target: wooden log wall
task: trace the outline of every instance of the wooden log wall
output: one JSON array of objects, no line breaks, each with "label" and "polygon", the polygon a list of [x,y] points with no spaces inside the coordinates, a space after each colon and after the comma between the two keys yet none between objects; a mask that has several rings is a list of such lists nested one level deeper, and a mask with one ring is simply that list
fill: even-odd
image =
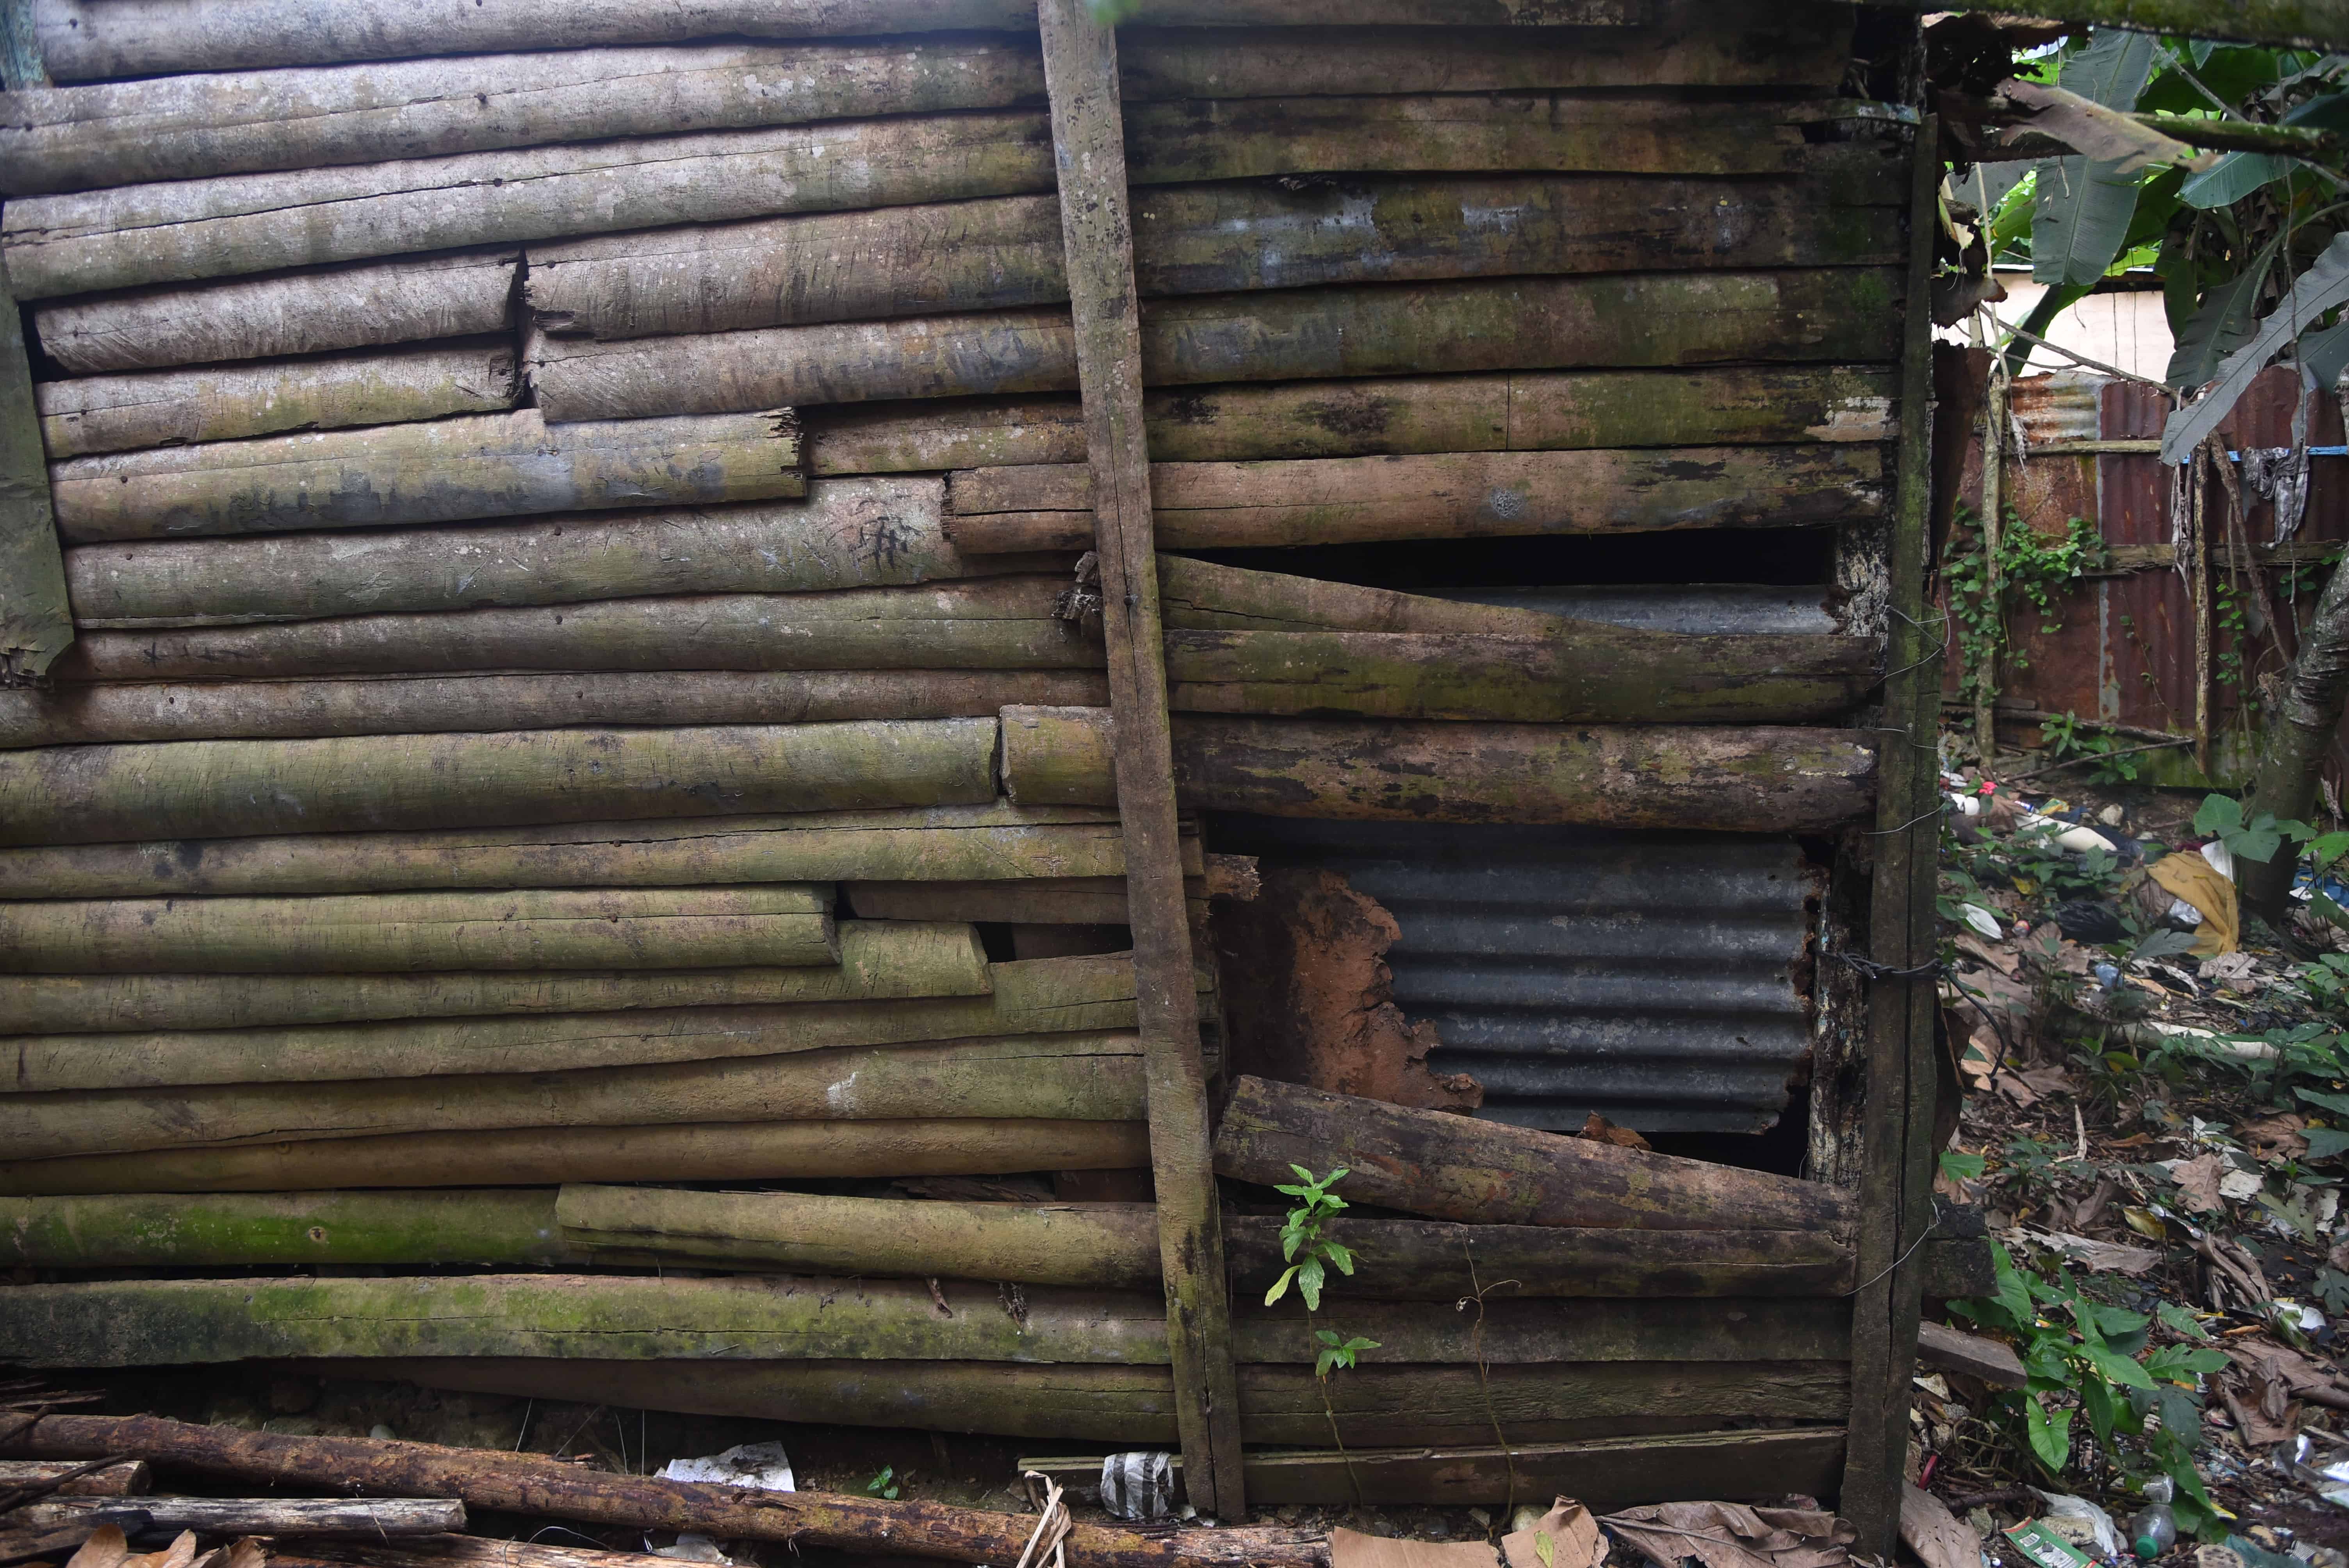
[{"label": "wooden log wall", "polygon": [[[1877,538],[1899,490],[1912,190],[1899,113],[1847,101],[1852,14],[1828,3],[1152,0],[1115,37],[1007,0],[442,7],[404,0],[34,0],[51,87],[0,94],[0,271],[31,326],[30,393],[0,385],[35,508],[8,517],[60,585],[0,609],[46,681],[0,694],[0,1260],[49,1273],[0,1298],[0,1338],[42,1366],[260,1358],[467,1387],[702,1410],[1183,1447],[1202,1503],[1329,1500],[1329,1467],[1239,1448],[1343,1439],[1390,1497],[1502,1503],[1518,1466],[1374,1452],[1395,1445],[1602,1444],[1618,1472],[1695,1460],[1751,1491],[1832,1471],[1857,1387],[1847,1293],[1868,1248],[1840,1190],[1242,1081],[1212,1153],[1202,1111],[1228,1092],[1207,922],[1254,874],[1203,850],[1197,813],[1846,835],[1877,808],[1878,755],[1863,710],[1889,668],[1881,583],[1847,583],[1833,633],[1666,632],[1340,582],[1202,552],[1764,532]],[[1345,1323],[1383,1346],[1323,1403],[1300,1318],[1256,1305],[1279,1266],[1277,1213],[1216,1211],[1215,1176],[1260,1182],[1287,1161],[1404,1168],[1348,1191],[1414,1218],[1349,1221]],[[790,1183],[980,1175],[1030,1180],[1027,1203],[792,1192]],[[1036,1177],[1155,1170],[1158,1203],[1062,1203]],[[664,1262],[769,1282],[628,1274]],[[1511,1280],[1474,1325],[1452,1303]]]}]

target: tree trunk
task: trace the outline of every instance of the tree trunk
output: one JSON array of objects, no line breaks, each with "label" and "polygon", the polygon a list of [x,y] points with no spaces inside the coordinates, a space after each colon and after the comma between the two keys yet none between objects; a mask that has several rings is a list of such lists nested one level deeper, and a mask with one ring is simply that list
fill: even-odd
[{"label": "tree trunk", "polygon": [[[2267,717],[2251,788],[2244,801],[2245,814],[2269,813],[2280,820],[2307,820],[2314,812],[2321,764],[2340,726],[2349,694],[2349,571],[2336,565],[2320,598],[2284,680],[2282,707]],[[2265,863],[2238,856],[2237,879],[2246,907],[2271,923],[2282,922],[2299,861],[2297,847],[2288,841]]]},{"label": "tree trunk", "polygon": [[[299,1268],[309,1266],[461,1264],[517,1269],[585,1265],[587,1258],[558,1235],[553,1191],[485,1189],[460,1191],[280,1192],[216,1197],[178,1193],[0,1199],[0,1260],[19,1266],[47,1269]],[[0,1464],[0,1486],[12,1484],[5,1464]]]}]

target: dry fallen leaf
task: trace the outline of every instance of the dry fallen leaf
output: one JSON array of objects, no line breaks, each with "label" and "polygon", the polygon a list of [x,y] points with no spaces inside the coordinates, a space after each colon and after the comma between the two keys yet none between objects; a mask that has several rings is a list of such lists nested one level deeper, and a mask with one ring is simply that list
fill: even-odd
[{"label": "dry fallen leaf", "polygon": [[2157,163],[2175,164],[2199,170],[2216,160],[2216,154],[2198,154],[2195,150],[2112,108],[2062,88],[2011,78],[2001,85],[2001,92],[2010,100],[2038,111],[2029,122],[2009,132],[2010,137],[2026,130],[2048,135],[2091,159],[2116,165],[2116,172],[2131,174]]},{"label": "dry fallen leaf", "polygon": [[2302,1134],[2306,1125],[2305,1119],[2297,1115],[2286,1114],[2244,1124],[2237,1130],[2253,1154],[2263,1162],[2277,1162],[2302,1158],[2308,1150],[2308,1140]]},{"label": "dry fallen leaf", "polygon": [[1903,1483],[1899,1524],[1899,1538],[1914,1551],[1926,1568],[1982,1568],[1981,1538],[1938,1500],[1912,1484]]},{"label": "dry fallen leaf", "polygon": [[2170,1174],[2178,1186],[2180,1205],[2193,1212],[2211,1212],[2223,1206],[2219,1187],[2227,1168],[2220,1157],[2215,1154],[2205,1154],[2193,1159],[2176,1162],[2169,1167]]},{"label": "dry fallen leaf", "polygon": [[67,1568],[119,1568],[129,1554],[126,1536],[119,1525],[106,1524],[98,1527],[67,1562]]}]

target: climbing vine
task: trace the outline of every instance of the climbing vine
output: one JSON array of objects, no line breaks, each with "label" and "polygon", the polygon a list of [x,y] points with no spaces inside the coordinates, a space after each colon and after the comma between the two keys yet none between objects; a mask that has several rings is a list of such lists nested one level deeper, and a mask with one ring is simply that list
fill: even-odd
[{"label": "climbing vine", "polygon": [[2039,613],[2043,634],[2060,631],[2054,597],[2065,583],[2110,563],[2111,554],[2095,524],[2080,518],[2070,519],[2063,535],[2044,534],[2027,526],[2012,509],[2006,509],[1998,548],[1999,591],[1993,602],[1979,512],[1961,504],[1957,509],[1951,548],[1944,556],[1944,571],[1960,658],[1960,696],[1970,703],[2002,659],[2013,668],[2028,668],[2027,655],[2008,644],[2005,623],[2013,613],[2026,606]]}]

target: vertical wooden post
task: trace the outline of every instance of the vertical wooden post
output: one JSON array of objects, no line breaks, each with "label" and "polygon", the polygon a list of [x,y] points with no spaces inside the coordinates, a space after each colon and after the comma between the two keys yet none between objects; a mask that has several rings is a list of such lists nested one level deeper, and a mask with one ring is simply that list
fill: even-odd
[{"label": "vertical wooden post", "polygon": [[1983,552],[1984,606],[1991,626],[1980,668],[1972,672],[1975,681],[1975,725],[1977,747],[1985,778],[1990,776],[1996,756],[1995,707],[1998,694],[1998,678],[2006,631],[2002,612],[2003,474],[2005,441],[2009,419],[2008,385],[2002,362],[1994,360],[1984,410],[1982,450],[1981,532]]},{"label": "vertical wooden post", "polygon": [[39,678],[75,637],[59,545],[55,527],[46,459],[18,307],[0,282],[0,686],[20,686]]},{"label": "vertical wooden post", "polygon": [[34,0],[0,0],[0,87],[11,91],[52,86],[40,51],[36,28]]},{"label": "vertical wooden post", "polygon": [[1040,0],[1039,12],[1092,491],[1115,739],[1115,776],[1123,837],[1177,1421],[1189,1499],[1200,1511],[1236,1521],[1244,1513],[1237,1404],[1188,923],[1180,865],[1148,463],[1143,418],[1138,315],[1114,35],[1079,0]]},{"label": "vertical wooden post", "polygon": [[1858,1527],[1857,1551],[1891,1557],[1909,1430],[1908,1414],[1923,1274],[1916,1249],[1932,1222],[1934,1067],[1933,895],[1940,826],[1934,746],[1940,671],[1930,661],[1924,592],[1931,498],[1931,335],[1929,301],[1939,166],[1937,121],[1928,115],[1918,131],[1909,218],[1910,248],[1889,584],[1889,678],[1879,741],[1879,790],[1868,934],[1877,972],[1869,982],[1857,1253],[1861,1285],[1854,1296],[1852,1389],[1842,1511]]}]

